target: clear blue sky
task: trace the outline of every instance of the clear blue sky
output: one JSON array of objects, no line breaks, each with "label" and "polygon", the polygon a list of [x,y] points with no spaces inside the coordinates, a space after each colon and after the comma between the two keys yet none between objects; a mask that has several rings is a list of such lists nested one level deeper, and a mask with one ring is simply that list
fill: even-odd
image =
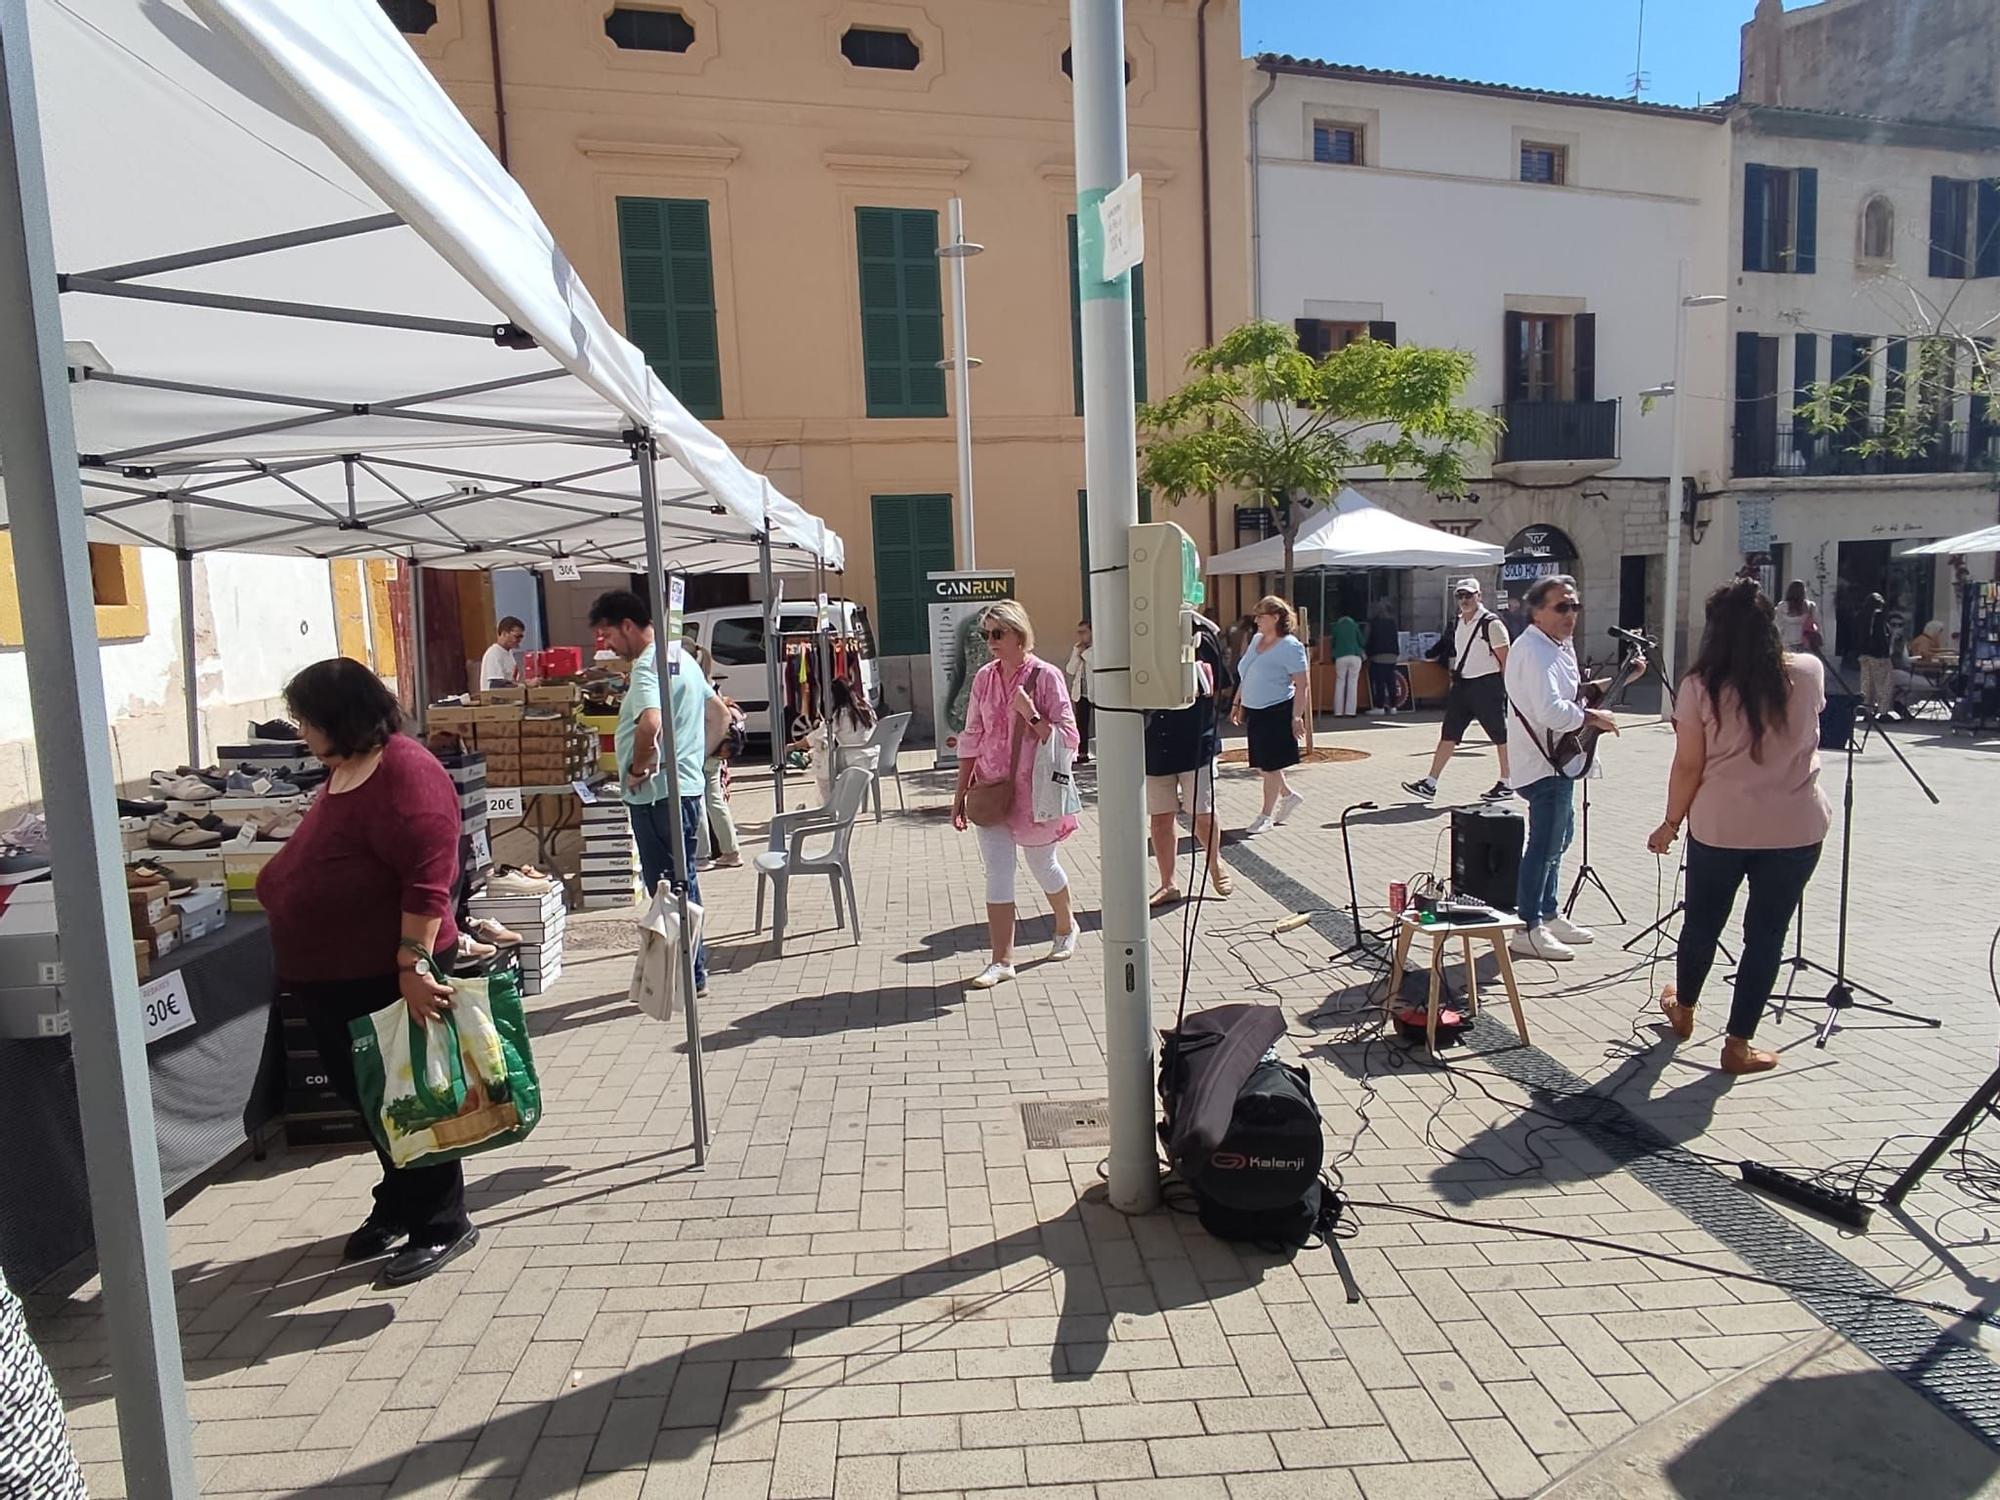
[{"label": "clear blue sky", "polygon": [[[1344,64],[1437,74],[1527,87],[1622,96],[1627,95],[1639,36],[1639,0],[1242,0],[1244,51],[1289,53]],[[1712,101],[1736,90],[1741,27],[1753,14],[1756,0],[1645,0],[1644,68],[1651,78],[1645,99],[1678,105]],[[1789,10],[1809,0],[1787,0]]]}]

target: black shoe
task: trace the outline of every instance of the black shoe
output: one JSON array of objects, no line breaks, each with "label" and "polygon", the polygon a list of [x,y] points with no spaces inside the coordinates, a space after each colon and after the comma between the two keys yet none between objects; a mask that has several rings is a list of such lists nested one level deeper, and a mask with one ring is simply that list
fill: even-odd
[{"label": "black shoe", "polygon": [[296,726],[286,721],[274,719],[270,721],[252,722],[249,726],[249,735],[253,740],[298,741],[300,737],[300,730]]},{"label": "black shoe", "polygon": [[342,1255],[343,1262],[372,1260],[388,1252],[396,1242],[404,1238],[404,1232],[370,1219],[350,1235],[345,1244]]},{"label": "black shoe", "polygon": [[120,817],[155,817],[167,812],[167,804],[163,801],[118,798],[116,803]]},{"label": "black shoe", "polygon": [[1425,801],[1433,800],[1437,793],[1437,783],[1429,777],[1401,783],[1402,787],[1413,795]]},{"label": "black shoe", "polygon": [[469,1226],[457,1239],[442,1245],[413,1243],[392,1257],[382,1272],[381,1281],[388,1286],[402,1286],[420,1281],[435,1273],[451,1260],[471,1249],[478,1241],[477,1227]]},{"label": "black shoe", "polygon": [[1514,790],[1504,781],[1497,781],[1493,787],[1481,794],[1481,800],[1491,803],[1495,803],[1508,800],[1514,796]]}]

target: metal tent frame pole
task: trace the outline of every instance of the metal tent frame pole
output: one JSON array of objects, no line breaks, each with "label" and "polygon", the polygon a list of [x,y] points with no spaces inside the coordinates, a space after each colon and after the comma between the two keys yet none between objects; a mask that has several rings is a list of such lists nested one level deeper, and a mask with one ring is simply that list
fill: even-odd
[{"label": "metal tent frame pole", "polygon": [[668,772],[668,786],[673,805],[671,847],[673,882],[682,936],[679,952],[685,1008],[694,1159],[697,1167],[705,1164],[709,1139],[698,1002],[695,992],[694,951],[688,901],[689,870],[682,821],[684,814],[672,700],[671,647],[678,649],[680,642],[670,640],[670,625],[652,440],[648,438],[633,447],[634,462],[638,465],[646,552],[648,600],[654,624],[653,646],[659,692],[662,733],[662,763]]},{"label": "metal tent frame pole", "polygon": [[423,594],[423,568],[413,555],[406,562],[409,578],[411,641],[410,679],[412,696],[412,715],[420,733],[425,725],[429,700],[426,643],[426,613]]},{"label": "metal tent frame pole", "polygon": [[186,538],[186,508],[183,502],[175,502],[173,523],[180,619],[180,640],[184,679],[184,696],[188,765],[193,768],[202,766],[199,670],[193,573],[194,553],[188,549]]},{"label": "metal tent frame pole", "polygon": [[67,372],[25,0],[0,0],[0,454],[4,454],[28,683],[62,933],[72,1048],[127,1494],[155,1500],[193,1500],[198,1495],[139,997],[113,802],[116,795]]},{"label": "metal tent frame pole", "polygon": [[1157,1208],[1161,1197],[1154,1128],[1152,994],[1144,854],[1146,831],[1142,802],[1143,733],[1141,716],[1130,710],[1130,576],[1111,562],[1126,555],[1128,530],[1138,522],[1134,375],[1129,273],[1104,281],[1098,204],[1127,177],[1124,0],[1071,0],[1074,129],[1079,236],[1079,291],[1084,389],[1088,532],[1091,557],[1100,561],[1091,579],[1096,655],[1093,684],[1102,711],[1097,721],[1102,879],[1105,1026],[1110,1124],[1107,1185],[1110,1204],[1129,1214]]},{"label": "metal tent frame pole", "polygon": [[758,539],[759,565],[764,604],[764,647],[770,735],[770,755],[773,778],[774,815],[784,812],[785,738],[781,727],[783,722],[783,669],[779,649],[780,636],[781,598],[775,578],[771,554],[769,501],[770,487],[767,477],[763,482],[765,509],[763,530]]}]

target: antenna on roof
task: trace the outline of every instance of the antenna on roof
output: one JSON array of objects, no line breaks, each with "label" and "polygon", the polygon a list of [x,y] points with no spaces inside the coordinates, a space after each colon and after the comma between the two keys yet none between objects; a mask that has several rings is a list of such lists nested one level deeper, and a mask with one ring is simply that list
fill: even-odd
[{"label": "antenna on roof", "polygon": [[1645,19],[1645,0],[1638,0],[1638,36],[1635,54],[1635,68],[1628,81],[1629,96],[1635,102],[1650,89],[1650,76],[1643,68],[1644,23]]}]

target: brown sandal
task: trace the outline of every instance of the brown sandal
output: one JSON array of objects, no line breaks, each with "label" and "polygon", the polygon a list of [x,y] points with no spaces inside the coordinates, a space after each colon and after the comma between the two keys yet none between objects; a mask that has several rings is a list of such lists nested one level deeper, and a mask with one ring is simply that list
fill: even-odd
[{"label": "brown sandal", "polygon": [[1736,1075],[1750,1074],[1769,1070],[1778,1066],[1779,1058],[1776,1053],[1756,1049],[1746,1039],[1730,1036],[1725,1041],[1720,1064],[1722,1071]]},{"label": "brown sandal", "polygon": [[1222,899],[1227,899],[1233,895],[1233,879],[1228,870],[1218,864],[1213,868],[1210,878],[1210,887],[1215,896]]},{"label": "brown sandal", "polygon": [[1676,1037],[1683,1040],[1690,1039],[1693,1035],[1695,1023],[1695,1007],[1678,1004],[1676,986],[1670,985],[1663,989],[1659,1002],[1659,1007]]}]

